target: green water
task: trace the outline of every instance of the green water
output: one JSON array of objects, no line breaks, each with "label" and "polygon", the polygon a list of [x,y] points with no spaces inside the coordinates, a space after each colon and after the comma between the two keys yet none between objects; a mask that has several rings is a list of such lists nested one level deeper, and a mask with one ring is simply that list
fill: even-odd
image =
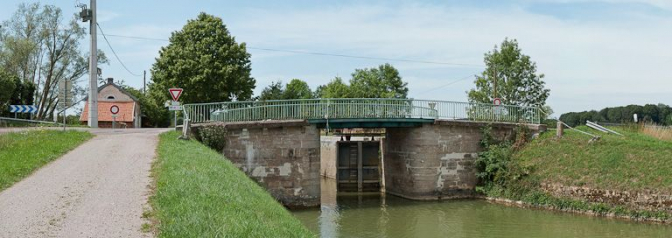
[{"label": "green water", "polygon": [[672,237],[672,225],[668,225],[641,223],[542,210],[527,209],[494,204],[481,200],[433,201],[413,201],[389,195],[383,196],[377,194],[364,196],[337,196],[323,191],[322,208],[292,212],[298,218],[311,230],[322,237],[489,237]]}]

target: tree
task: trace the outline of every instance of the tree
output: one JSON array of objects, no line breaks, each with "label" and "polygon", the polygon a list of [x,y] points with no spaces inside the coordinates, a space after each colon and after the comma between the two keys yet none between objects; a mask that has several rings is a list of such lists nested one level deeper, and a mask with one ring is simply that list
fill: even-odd
[{"label": "tree", "polygon": [[167,91],[170,87],[180,87],[185,90],[180,100],[186,103],[196,103],[241,100],[251,99],[252,91],[255,87],[255,79],[250,75],[251,68],[250,55],[246,50],[245,42],[238,44],[228,31],[221,18],[201,12],[196,19],[188,21],[186,25],[180,30],[172,33],[168,46],[162,47],[156,60],[151,69],[153,84],[150,84],[150,90],[155,97],[155,101],[161,103],[169,98]]},{"label": "tree", "polygon": [[[484,60],[486,68],[481,75],[476,77],[475,84],[476,88],[472,89],[468,92],[468,97],[470,102],[483,103],[492,103],[495,98],[501,98],[502,104],[524,106],[545,106],[550,90],[544,88],[543,74],[537,74],[536,69],[536,63],[530,60],[529,56],[522,54],[520,49],[516,40],[510,40],[507,38],[502,43],[499,50],[496,45],[492,51],[485,54]],[[495,93],[495,80],[496,82],[496,96]]]},{"label": "tree", "polygon": [[12,97],[13,93],[17,86],[16,83],[18,77],[7,72],[0,68],[0,114],[4,114],[7,110],[11,102],[10,101]]},{"label": "tree", "polygon": [[298,79],[292,79],[286,86],[283,94],[283,98],[286,99],[310,99],[314,97],[313,93],[310,88],[306,82]]},{"label": "tree", "polygon": [[315,95],[318,98],[352,98],[353,96],[351,93],[349,85],[345,84],[340,77],[337,77],[332,80],[326,85],[319,86],[316,90]]},{"label": "tree", "polygon": [[314,94],[316,98],[406,98],[408,92],[407,83],[403,81],[397,69],[389,64],[384,64],[374,68],[356,69],[348,85],[339,77],[335,78],[326,85],[322,85],[317,88]]},{"label": "tree", "polygon": [[406,98],[408,92],[407,83],[403,81],[399,74],[398,70],[389,64],[384,64],[376,68],[356,69],[352,75],[352,79],[350,81],[350,89],[354,95],[351,96],[361,98]]},{"label": "tree", "polygon": [[276,81],[278,82],[272,82],[271,85],[270,85],[263,89],[259,98],[259,100],[278,100],[283,99],[284,89],[283,91],[283,86],[281,81]]},{"label": "tree", "polygon": [[138,98],[141,110],[144,117],[142,123],[144,125],[150,125],[154,127],[165,127],[169,126],[170,122],[169,114],[163,112],[164,107],[159,107],[153,100],[140,90],[134,88],[130,86],[124,85],[120,82],[121,87],[127,92],[134,96],[134,97]]},{"label": "tree", "polygon": [[[74,95],[83,96],[84,90],[76,81],[88,72],[88,53],[81,53],[79,42],[84,38],[86,32],[85,28],[79,26],[75,18],[66,22],[59,8],[51,5],[42,6],[38,3],[32,4],[20,4],[18,9],[10,20],[3,22],[7,31],[1,37],[3,50],[0,56],[0,64],[9,72],[18,76],[24,84],[36,89],[34,98],[38,108],[37,119],[43,119],[51,116],[57,105],[58,85],[60,81],[68,81],[72,88]],[[99,64],[105,64],[107,60],[103,53],[98,51]],[[29,86],[28,81],[34,86]]]}]

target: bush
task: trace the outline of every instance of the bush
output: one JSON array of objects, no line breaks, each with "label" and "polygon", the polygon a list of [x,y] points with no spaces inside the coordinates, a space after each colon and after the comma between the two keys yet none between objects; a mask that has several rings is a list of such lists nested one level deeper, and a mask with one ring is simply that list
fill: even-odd
[{"label": "bush", "polygon": [[198,128],[195,132],[196,139],[200,141],[205,145],[219,152],[222,152],[225,146],[226,140],[226,136],[227,130],[222,126],[218,126],[205,126]]},{"label": "bush", "polygon": [[[485,150],[479,154],[475,162],[476,167],[478,171],[476,175],[479,179],[479,183],[488,190],[498,187],[506,188],[511,186],[513,181],[519,181],[524,177],[531,173],[533,167],[527,166],[523,166],[512,160],[514,152],[522,148],[528,140],[529,131],[526,127],[522,126],[516,129],[515,141],[506,140],[502,141],[498,141],[492,135],[491,127],[486,127],[481,130],[483,134],[481,144]],[[483,188],[478,189],[483,191]]]}]

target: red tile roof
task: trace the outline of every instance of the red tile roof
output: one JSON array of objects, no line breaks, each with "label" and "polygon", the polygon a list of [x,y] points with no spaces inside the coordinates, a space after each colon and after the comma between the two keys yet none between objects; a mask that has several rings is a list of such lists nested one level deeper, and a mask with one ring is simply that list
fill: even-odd
[{"label": "red tile roof", "polygon": [[[133,122],[133,118],[134,108],[135,102],[110,102],[98,101],[98,121],[113,121],[112,114],[109,109],[114,105],[116,105],[119,107],[119,111],[117,115],[116,121],[121,122]],[[80,121],[88,121],[88,102],[86,102],[85,106],[80,118]]]}]

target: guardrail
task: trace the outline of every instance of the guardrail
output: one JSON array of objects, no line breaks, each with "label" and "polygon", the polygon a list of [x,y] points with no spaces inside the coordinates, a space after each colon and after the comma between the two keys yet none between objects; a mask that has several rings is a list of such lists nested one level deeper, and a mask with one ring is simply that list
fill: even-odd
[{"label": "guardrail", "polygon": [[200,123],[212,121],[234,122],[243,121],[304,119],[343,119],[366,118],[411,118],[442,119],[531,123],[540,124],[540,112],[538,108],[506,105],[497,106],[489,104],[459,102],[432,100],[404,99],[380,99],[349,98],[345,99],[309,99],[287,100],[250,101],[184,104],[183,111],[190,123]]}]

